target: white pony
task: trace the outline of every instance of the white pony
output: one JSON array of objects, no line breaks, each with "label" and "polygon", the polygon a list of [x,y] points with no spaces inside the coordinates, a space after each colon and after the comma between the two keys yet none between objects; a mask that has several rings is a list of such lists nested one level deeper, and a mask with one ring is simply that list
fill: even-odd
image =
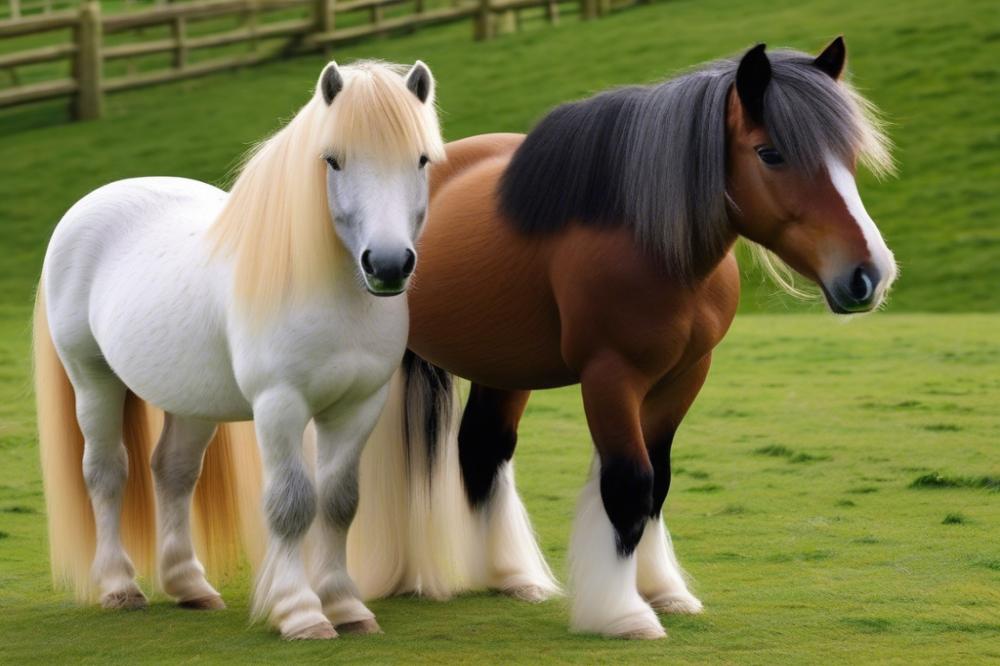
[{"label": "white pony", "polygon": [[[433,100],[435,82],[421,61],[408,70],[369,61],[342,68],[331,62],[323,70],[312,98],[289,124],[253,151],[229,194],[206,184],[178,178],[145,178],[116,182],[94,191],[75,204],[57,226],[46,254],[35,314],[36,368],[40,430],[54,573],[84,596],[94,590],[86,580],[86,564],[105,608],[135,608],[147,605],[121,538],[121,511],[129,471],[127,442],[137,437],[130,393],[165,411],[164,426],[152,460],[159,531],[159,579],[165,592],[186,607],[217,608],[224,606],[196,557],[190,532],[191,500],[206,448],[219,422],[253,419],[267,479],[264,505],[270,535],[253,602],[256,617],[268,617],[285,638],[333,638],[340,631],[378,632],[373,613],[361,602],[346,569],[345,539],[358,502],[357,476],[360,452],[384,405],[389,380],[403,355],[409,326],[406,298],[378,298],[403,293],[416,260],[414,242],[423,223],[428,193],[425,163],[445,156]],[[303,431],[311,418],[317,424],[318,460],[314,481],[302,452]],[[301,543],[315,516],[320,537],[314,576],[304,562]],[[147,453],[132,450],[132,472],[142,479]],[[79,431],[65,418],[74,401]]]}]

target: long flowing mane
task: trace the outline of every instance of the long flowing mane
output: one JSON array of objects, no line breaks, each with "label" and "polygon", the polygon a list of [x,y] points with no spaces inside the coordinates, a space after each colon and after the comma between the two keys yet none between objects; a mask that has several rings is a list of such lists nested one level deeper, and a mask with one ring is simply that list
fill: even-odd
[{"label": "long flowing mane", "polygon": [[[556,231],[573,222],[588,225],[630,225],[640,246],[671,273],[686,281],[694,280],[700,261],[722,255],[729,237],[726,186],[726,115],[728,94],[734,82],[740,58],[728,58],[710,63],[677,78],[656,85],[619,88],[555,108],[527,136],[504,173],[499,188],[501,210],[511,222],[526,233]],[[822,167],[824,155],[830,152],[846,160],[858,158],[878,175],[892,169],[890,152],[873,107],[848,82],[836,81],[812,65],[814,57],[791,49],[768,52],[773,74],[764,99],[764,123],[776,147],[793,166],[812,172]]]},{"label": "long flowing mane", "polygon": [[215,252],[234,258],[233,294],[240,309],[255,321],[279,311],[282,304],[300,301],[332,286],[336,267],[349,260],[335,232],[327,205],[324,156],[334,156],[347,163],[355,153],[388,165],[416,161],[422,153],[433,160],[443,159],[444,150],[433,100],[424,105],[405,87],[404,67],[373,61],[362,61],[340,69],[345,85],[328,106],[318,88],[310,100],[287,125],[250,151],[231,190],[231,194],[209,233]]}]

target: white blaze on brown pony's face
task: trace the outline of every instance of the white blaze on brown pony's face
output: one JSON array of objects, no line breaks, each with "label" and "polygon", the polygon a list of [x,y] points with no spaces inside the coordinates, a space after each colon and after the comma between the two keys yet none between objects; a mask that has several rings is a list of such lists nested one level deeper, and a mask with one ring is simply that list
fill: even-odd
[{"label": "white blaze on brown pony's face", "polygon": [[[735,85],[729,97],[727,116],[728,146],[728,192],[734,205],[733,222],[738,232],[775,253],[795,270],[820,285],[831,311],[840,314],[867,312],[879,306],[897,275],[895,260],[861,201],[855,181],[856,160],[848,162],[828,152],[823,164],[812,173],[793,167],[776,149],[757,111],[750,110]],[[838,38],[817,62],[838,44],[841,56],[824,62],[824,67],[832,66],[831,76],[838,76],[842,68],[843,43]],[[761,47],[759,57],[766,58]]]}]

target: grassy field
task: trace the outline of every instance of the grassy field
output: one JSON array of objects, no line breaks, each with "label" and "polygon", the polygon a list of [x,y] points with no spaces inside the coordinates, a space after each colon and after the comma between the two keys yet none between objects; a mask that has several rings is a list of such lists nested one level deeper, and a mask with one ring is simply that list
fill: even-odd
[{"label": "grassy field", "polygon": [[[206,615],[177,609],[160,595],[147,612],[119,614],[77,608],[48,589],[43,516],[27,388],[23,381],[27,340],[8,324],[0,345],[3,377],[0,405],[15,424],[3,434],[0,473],[0,663],[81,659],[117,661],[184,659],[203,661],[357,660],[367,662],[536,662],[544,656],[555,661],[616,662],[663,658],[675,663],[852,663],[871,661],[969,664],[1000,658],[1000,583],[1000,477],[995,450],[1000,433],[999,315],[882,316],[840,324],[825,316],[754,315],[741,318],[718,352],[710,380],[680,433],[675,452],[676,477],[665,511],[682,561],[694,577],[707,611],[700,617],[665,617],[668,640],[642,644],[569,635],[564,599],[533,606],[492,595],[473,595],[445,604],[409,599],[378,601],[372,605],[386,633],[375,637],[349,637],[327,644],[284,644],[264,627],[247,627],[248,582],[236,579],[222,588],[230,609]],[[535,394],[524,424],[518,458],[520,485],[546,551],[561,579],[573,505],[589,460],[588,438],[576,390]]]},{"label": "grassy field", "polygon": [[[844,323],[817,312],[822,306],[788,302],[748,270],[741,316],[717,354],[714,369],[677,440],[674,485],[666,508],[681,560],[694,576],[707,613],[698,617],[666,617],[668,641],[638,644],[569,635],[564,600],[531,606],[493,595],[473,595],[445,604],[403,598],[373,603],[386,635],[307,645],[282,643],[263,627],[247,627],[248,580],[231,580],[222,587],[230,610],[205,616],[175,609],[160,595],[146,613],[112,614],[77,607],[50,589],[28,360],[30,303],[46,240],[58,218],[79,196],[112,179],[142,175],[182,175],[220,184],[240,153],[303,103],[323,61],[313,57],[110,97],[105,120],[67,124],[63,103],[0,112],[0,539],[0,663],[167,660],[431,662],[646,661],[656,658],[689,663],[856,663],[860,661],[966,663],[1000,660],[1000,409],[1000,224],[1000,108],[997,104],[1000,6],[991,1],[844,1],[835,9],[817,0],[735,3],[730,0],[678,0],[646,6],[586,24],[568,19],[556,30],[530,23],[526,32],[475,45],[465,23],[350,47],[335,54],[339,61],[375,56],[398,61],[427,60],[438,77],[445,132],[450,139],[487,131],[524,131],[553,104],[617,84],[649,81],[761,40],[815,51],[836,33],[846,33],[856,83],[887,113],[898,148],[899,178],[879,184],[864,176],[861,192],[903,267],[888,313]],[[589,456],[588,437],[576,390],[534,395],[524,424],[518,458],[519,481],[547,554],[562,579],[569,526]]]}]

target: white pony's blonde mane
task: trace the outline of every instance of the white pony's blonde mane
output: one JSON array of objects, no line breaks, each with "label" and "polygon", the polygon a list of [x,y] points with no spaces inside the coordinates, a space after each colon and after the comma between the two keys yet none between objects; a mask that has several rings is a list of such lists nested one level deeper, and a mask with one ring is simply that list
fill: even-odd
[{"label": "white pony's blonde mane", "polygon": [[299,302],[332,286],[336,267],[352,260],[347,255],[334,230],[327,203],[325,157],[333,156],[346,165],[357,154],[386,167],[411,162],[415,168],[421,154],[432,160],[443,160],[444,150],[433,98],[422,104],[407,87],[404,78],[407,68],[373,61],[363,61],[339,69],[345,85],[328,106],[318,86],[312,98],[285,127],[249,151],[225,206],[209,232],[214,252],[234,258],[233,295],[240,310],[252,320],[260,320],[277,312],[283,304]]}]

